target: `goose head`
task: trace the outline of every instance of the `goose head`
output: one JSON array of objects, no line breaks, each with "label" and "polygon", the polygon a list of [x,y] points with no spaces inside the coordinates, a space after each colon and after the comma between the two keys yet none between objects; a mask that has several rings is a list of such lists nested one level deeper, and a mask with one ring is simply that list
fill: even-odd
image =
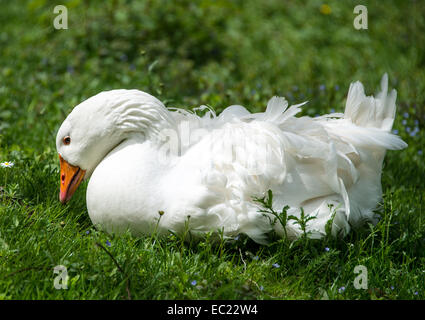
[{"label": "goose head", "polygon": [[107,154],[122,142],[136,133],[142,139],[149,139],[166,125],[170,125],[172,121],[168,111],[158,99],[144,92],[137,90],[127,90],[121,89],[102,92],[84,101],[75,107],[62,124],[57,134],[56,145],[60,161],[60,201],[65,204],[72,196],[82,181],[89,178],[97,166]]}]

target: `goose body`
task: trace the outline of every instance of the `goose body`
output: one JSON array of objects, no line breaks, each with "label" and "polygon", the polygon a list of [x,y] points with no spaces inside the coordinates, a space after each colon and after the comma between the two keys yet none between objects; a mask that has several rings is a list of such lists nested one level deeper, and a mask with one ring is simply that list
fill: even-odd
[{"label": "goose body", "polygon": [[101,93],[83,102],[74,109],[61,126],[57,138],[57,147],[61,160],[61,202],[67,202],[82,179],[90,179],[87,190],[87,207],[92,222],[110,232],[122,232],[129,230],[134,234],[165,233],[170,231],[181,233],[188,227],[192,235],[199,236],[210,231],[221,231],[228,237],[243,233],[260,243],[266,243],[266,234],[274,229],[279,234],[294,238],[301,234],[300,226],[290,219],[285,229],[279,224],[272,225],[267,215],[259,212],[259,204],[253,199],[264,197],[270,189],[273,193],[273,206],[277,212],[287,205],[289,214],[300,217],[302,207],[305,214],[315,217],[306,224],[310,237],[319,238],[325,235],[325,225],[332,219],[332,233],[346,235],[350,229],[367,221],[376,222],[374,211],[382,198],[381,179],[382,165],[386,150],[397,150],[407,146],[400,138],[391,133],[395,112],[396,90],[389,91],[385,74],[381,82],[381,92],[375,97],[366,97],[361,82],[355,82],[350,87],[344,114],[332,114],[314,118],[296,116],[302,105],[288,107],[286,99],[275,97],[270,100],[264,113],[251,114],[241,106],[230,106],[217,117],[211,110],[201,117],[183,110],[170,111],[155,97],[137,90],[114,90]]}]

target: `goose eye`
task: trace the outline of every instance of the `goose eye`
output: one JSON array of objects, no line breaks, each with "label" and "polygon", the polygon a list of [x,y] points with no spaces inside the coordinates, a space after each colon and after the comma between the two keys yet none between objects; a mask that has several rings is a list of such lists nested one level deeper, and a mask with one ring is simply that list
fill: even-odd
[{"label": "goose eye", "polygon": [[64,145],[69,145],[71,141],[71,138],[68,136],[67,136],[63,138],[63,141]]}]

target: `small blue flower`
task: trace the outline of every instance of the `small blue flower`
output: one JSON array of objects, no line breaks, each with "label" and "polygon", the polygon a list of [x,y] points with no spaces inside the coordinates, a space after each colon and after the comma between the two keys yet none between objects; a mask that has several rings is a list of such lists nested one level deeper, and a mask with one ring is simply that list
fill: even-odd
[{"label": "small blue flower", "polygon": [[390,289],[393,290],[394,290],[394,286],[391,286]]},{"label": "small blue flower", "polygon": [[406,125],[407,124],[407,120],[405,119],[403,119],[402,122],[403,125]]},{"label": "small blue flower", "polygon": [[107,239],[106,244],[107,246],[111,247],[111,244]]},{"label": "small blue flower", "polygon": [[259,287],[260,291],[263,291],[265,289],[263,288],[265,287],[261,286]]},{"label": "small blue flower", "polygon": [[422,150],[418,150],[418,155],[423,155],[423,151]]},{"label": "small blue flower", "polygon": [[418,295],[418,291],[415,291],[414,294],[417,295]]},{"label": "small blue flower", "polygon": [[338,91],[340,87],[338,86],[340,85],[335,85],[334,89],[335,87],[335,91]]},{"label": "small blue flower", "polygon": [[194,279],[191,283],[192,286],[195,286],[197,283],[196,279],[195,281]]},{"label": "small blue flower", "polygon": [[279,268],[281,266],[277,263],[275,263],[271,265],[275,268]]},{"label": "small blue flower", "polygon": [[75,73],[74,72],[74,67],[72,66],[68,66],[67,68],[67,72],[71,74]]},{"label": "small blue flower", "polygon": [[330,248],[329,247],[325,247],[325,249],[324,250],[328,252],[330,251]]},{"label": "small blue flower", "polygon": [[396,134],[396,135],[400,132],[396,129],[395,128],[392,132],[394,133],[392,134]]},{"label": "small blue flower", "polygon": [[410,127],[406,127],[406,130],[409,134],[411,132],[411,128]]},{"label": "small blue flower", "polygon": [[327,87],[323,84],[319,86],[319,90],[322,91],[324,91],[326,88]]},{"label": "small blue flower", "polygon": [[126,54],[122,54],[120,57],[120,60],[123,61],[127,61],[128,59],[127,55]]},{"label": "small blue flower", "polygon": [[403,115],[404,118],[408,118],[409,116],[410,115],[406,112],[404,112]]},{"label": "small blue flower", "polygon": [[88,235],[90,232],[88,229],[85,233]]},{"label": "small blue flower", "polygon": [[331,113],[335,113],[335,109],[332,108],[330,111]]},{"label": "small blue flower", "polygon": [[338,291],[340,293],[344,292],[346,288],[343,286],[339,288]]},{"label": "small blue flower", "polygon": [[419,122],[416,118],[414,121],[414,123],[417,127],[419,123]]},{"label": "small blue flower", "polygon": [[252,259],[257,261],[259,258],[259,256],[254,256]]}]

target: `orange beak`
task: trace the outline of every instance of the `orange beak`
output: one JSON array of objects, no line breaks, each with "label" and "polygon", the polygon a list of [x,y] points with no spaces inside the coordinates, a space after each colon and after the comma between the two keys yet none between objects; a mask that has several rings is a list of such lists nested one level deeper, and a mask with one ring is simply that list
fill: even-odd
[{"label": "orange beak", "polygon": [[59,197],[61,202],[64,204],[70,199],[78,187],[82,180],[84,176],[86,171],[81,169],[77,166],[70,165],[67,161],[63,159],[61,155],[59,155],[60,163],[60,174],[61,180],[60,189],[60,193]]}]

